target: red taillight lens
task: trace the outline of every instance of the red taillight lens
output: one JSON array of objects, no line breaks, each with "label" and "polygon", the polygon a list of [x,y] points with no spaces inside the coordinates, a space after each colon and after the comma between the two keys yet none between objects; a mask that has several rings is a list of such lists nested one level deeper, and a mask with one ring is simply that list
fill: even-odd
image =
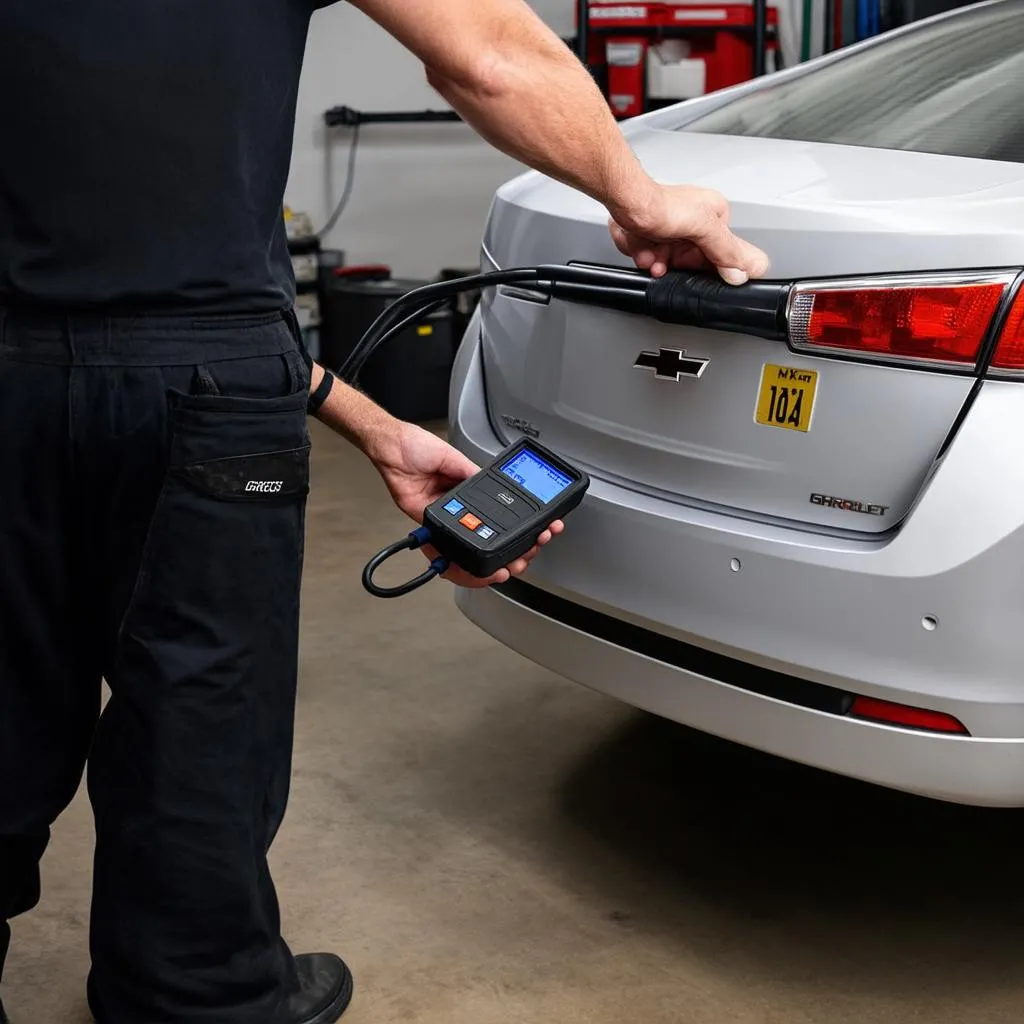
[{"label": "red taillight lens", "polygon": [[860,696],[855,699],[851,712],[851,716],[889,724],[937,732],[969,735],[968,730],[955,718],[946,714]]},{"label": "red taillight lens", "polygon": [[884,358],[969,365],[975,362],[1009,282],[991,280],[978,282],[845,288],[805,286],[796,290],[790,313],[790,331],[794,344],[855,352]]},{"label": "red taillight lens", "polygon": [[993,369],[1024,370],[1024,287],[1018,293],[1000,335],[991,365]]}]

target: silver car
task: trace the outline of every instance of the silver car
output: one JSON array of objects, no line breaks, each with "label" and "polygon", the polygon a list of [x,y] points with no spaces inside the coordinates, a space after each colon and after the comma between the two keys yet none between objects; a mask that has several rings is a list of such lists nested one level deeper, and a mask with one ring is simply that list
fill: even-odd
[{"label": "silver car", "polygon": [[[979,805],[1024,806],[1024,291],[1024,1],[997,0],[919,23],[787,71],[632,120],[623,126],[644,165],[660,181],[711,186],[731,199],[734,228],[772,257],[771,280],[790,285],[776,341],[743,333],[742,323],[681,327],[508,288],[487,291],[458,354],[449,403],[452,443],[479,462],[522,435],[537,436],[593,476],[589,497],[523,579],[490,590],[456,592],[461,612],[504,644],[565,677],[669,719],[805,764],[929,797]],[[575,261],[623,268],[599,204],[533,172],[499,189],[482,243],[484,270]]]}]

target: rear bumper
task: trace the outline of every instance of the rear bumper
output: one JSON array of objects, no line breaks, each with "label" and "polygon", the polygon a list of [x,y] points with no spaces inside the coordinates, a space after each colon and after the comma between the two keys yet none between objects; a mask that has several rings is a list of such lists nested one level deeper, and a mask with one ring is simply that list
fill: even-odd
[{"label": "rear bumper", "polygon": [[[528,578],[531,585],[585,608],[720,655],[743,665],[842,691],[945,712],[965,723],[971,738],[941,736],[870,724],[770,697],[652,658],[517,604],[498,592],[458,594],[463,612],[506,645],[567,677],[674,720],[811,765],[925,795],[979,804],[1024,805],[1024,559],[1024,509],[1006,495],[1024,494],[1024,439],[1024,418],[1024,401],[1018,384],[986,386],[915,510],[898,535],[882,540],[842,540],[682,506],[608,484],[597,471],[587,502],[572,516],[565,533],[535,561]],[[488,418],[478,346],[469,334],[453,373],[450,414],[453,443],[475,460],[485,460],[502,446]],[[938,619],[938,629],[922,628],[925,615]]]},{"label": "rear bumper", "polygon": [[648,658],[538,613],[497,591],[459,591],[456,598],[459,608],[474,623],[503,644],[560,675],[652,713],[784,758],[880,785],[937,799],[977,805],[1012,807],[1024,805],[1024,740],[947,737],[881,726],[824,713],[757,694]]}]

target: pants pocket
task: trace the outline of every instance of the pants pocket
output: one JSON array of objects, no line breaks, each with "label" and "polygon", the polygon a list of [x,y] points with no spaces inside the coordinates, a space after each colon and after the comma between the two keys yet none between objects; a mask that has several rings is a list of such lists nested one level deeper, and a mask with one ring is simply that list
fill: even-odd
[{"label": "pants pocket", "polygon": [[233,359],[217,359],[196,368],[196,381],[205,383],[205,387],[193,388],[194,392],[233,397],[272,399],[292,395],[309,389],[310,381],[309,371],[298,349],[292,347],[275,356],[253,358],[244,356]]},{"label": "pants pocket", "polygon": [[309,475],[310,445],[306,419],[306,393],[301,390],[269,398],[236,395],[170,393],[168,464],[161,492],[154,508],[133,593],[122,622],[117,661],[122,670],[130,663],[125,645],[160,643],[162,661],[196,673],[209,661],[232,656],[239,664],[264,655],[284,670],[294,655]]}]

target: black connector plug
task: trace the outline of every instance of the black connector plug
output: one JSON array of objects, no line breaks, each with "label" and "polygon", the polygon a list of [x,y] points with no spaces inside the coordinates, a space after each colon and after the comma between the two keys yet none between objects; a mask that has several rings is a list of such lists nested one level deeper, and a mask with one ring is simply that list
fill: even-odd
[{"label": "black connector plug", "polygon": [[688,272],[670,272],[664,276],[650,280],[646,294],[648,315],[663,322],[753,335],[770,340],[786,340],[786,307],[791,287],[788,283],[752,281],[742,285],[731,285],[706,273]]}]

